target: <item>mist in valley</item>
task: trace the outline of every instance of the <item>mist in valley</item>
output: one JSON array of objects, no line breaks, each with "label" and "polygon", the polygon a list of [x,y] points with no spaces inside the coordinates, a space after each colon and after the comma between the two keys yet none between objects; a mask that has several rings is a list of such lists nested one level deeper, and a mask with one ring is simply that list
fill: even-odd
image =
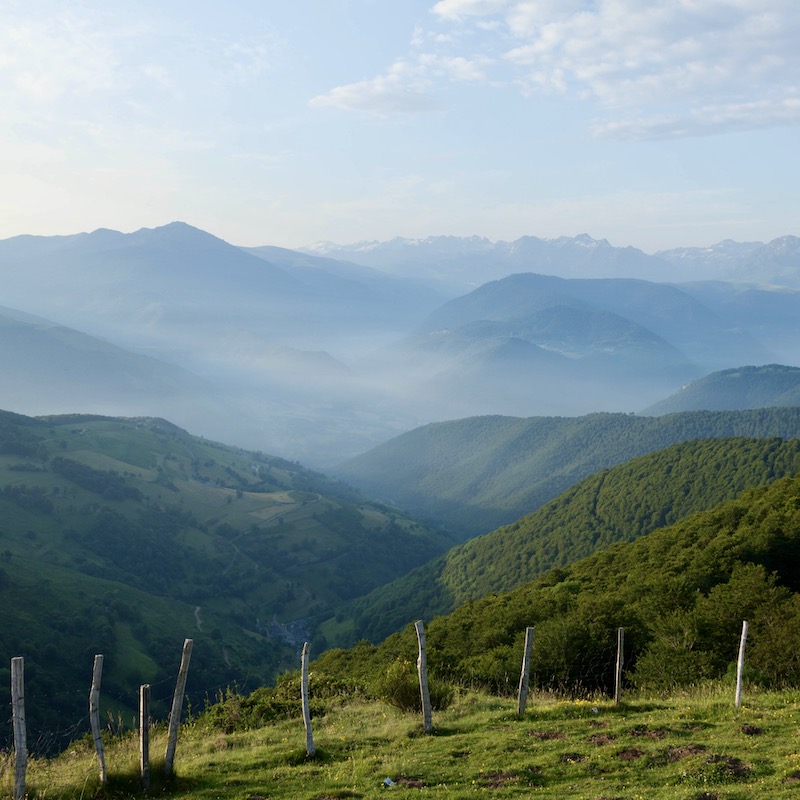
[{"label": "mist in valley", "polygon": [[[70,237],[18,237],[0,242],[0,267],[4,281],[2,407],[25,414],[86,413],[164,417],[196,434],[328,468],[416,426],[474,415],[573,416],[602,411],[639,412],[709,372],[745,364],[797,363],[798,337],[793,321],[800,306],[800,292],[791,285],[769,288],[718,280],[730,266],[708,263],[691,285],[643,279],[652,271],[653,256],[581,237],[568,242],[536,240],[539,259],[522,260],[517,248],[477,248],[474,239],[463,239],[464,270],[453,237],[414,244],[419,270],[410,272],[409,243],[393,243],[394,267],[376,246],[373,266],[272,247],[241,249],[181,222],[128,234],[104,231]],[[584,273],[606,270],[602,277],[576,276],[575,250],[584,254]],[[482,273],[488,278],[474,290],[457,292],[459,278],[478,282]],[[423,276],[437,274],[437,290]]]}]

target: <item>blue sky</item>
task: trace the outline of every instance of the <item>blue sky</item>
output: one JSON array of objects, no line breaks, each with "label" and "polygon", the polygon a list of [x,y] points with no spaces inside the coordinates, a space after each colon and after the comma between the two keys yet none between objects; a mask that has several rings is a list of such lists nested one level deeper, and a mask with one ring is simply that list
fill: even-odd
[{"label": "blue sky", "polygon": [[800,10],[797,0],[417,0],[191,0],[136,1],[1,0],[0,7],[0,239],[22,233],[65,234],[105,227],[126,231],[183,220],[240,245],[302,246],[322,239],[345,243],[368,239],[478,234],[494,240],[588,234],[651,251],[681,245],[709,245],[724,238],[765,241],[787,233],[800,235]]}]

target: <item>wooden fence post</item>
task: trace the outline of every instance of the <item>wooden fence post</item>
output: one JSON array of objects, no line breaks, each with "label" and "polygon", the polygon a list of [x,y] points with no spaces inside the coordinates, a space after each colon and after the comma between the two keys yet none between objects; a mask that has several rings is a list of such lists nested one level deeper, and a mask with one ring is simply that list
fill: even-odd
[{"label": "wooden fence post", "polygon": [[522,716],[525,712],[529,687],[530,662],[534,631],[534,627],[526,627],[524,648],[522,666],[519,686],[518,703],[517,714]]},{"label": "wooden fence post", "polygon": [[13,730],[15,757],[14,800],[23,800],[26,793],[27,743],[24,697],[24,657],[14,657],[11,661],[11,685]]},{"label": "wooden fence post", "polygon": [[169,718],[168,739],[165,754],[165,775],[172,775],[174,759],[181,718],[182,709],[186,683],[193,643],[193,639],[185,639],[183,646],[182,655]]},{"label": "wooden fence post", "polygon": [[107,776],[103,744],[101,734],[100,722],[99,699],[104,658],[103,654],[97,654],[94,658],[92,677],[92,681],[89,698],[89,705],[90,723],[99,766],[99,777],[102,787],[107,785]]},{"label": "wooden fence post", "polygon": [[315,749],[311,724],[311,720],[309,702],[309,661],[310,643],[305,641],[302,651],[301,688],[302,710],[306,735],[306,750],[308,758],[313,758],[315,754]]},{"label": "wooden fence post", "polygon": [[419,653],[417,662],[420,688],[423,718],[423,728],[426,733],[432,732],[432,718],[430,697],[427,677],[425,635],[423,622],[420,620],[415,623],[415,627],[417,635],[419,648]]},{"label": "wooden fence post", "polygon": [[140,764],[141,784],[144,789],[149,789],[150,783],[149,752],[149,728],[150,684],[142,684],[139,690],[139,718],[140,740]]},{"label": "wooden fence post", "polygon": [[735,698],[735,706],[738,710],[741,706],[742,687],[744,664],[744,657],[746,641],[748,633],[748,621],[743,621],[737,663],[737,678]]},{"label": "wooden fence post", "polygon": [[614,703],[619,704],[621,695],[622,681],[622,675],[624,659],[624,627],[619,627],[617,631],[617,650],[615,670],[615,684]]}]

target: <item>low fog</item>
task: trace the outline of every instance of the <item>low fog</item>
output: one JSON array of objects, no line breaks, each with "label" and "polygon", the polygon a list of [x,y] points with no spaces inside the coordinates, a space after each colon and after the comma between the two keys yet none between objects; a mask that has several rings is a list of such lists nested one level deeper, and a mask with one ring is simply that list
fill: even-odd
[{"label": "low fog", "polygon": [[[269,247],[241,249],[181,223],[127,235],[105,230],[71,237],[18,237],[0,242],[0,262],[5,308],[0,309],[1,408],[25,414],[89,413],[164,417],[196,434],[325,468],[425,423],[483,414],[573,416],[602,411],[638,412],[711,371],[748,364],[800,364],[798,268],[781,263],[784,285],[777,285],[767,246],[742,248],[741,263],[691,251],[653,256],[584,237],[492,244],[480,239],[400,241],[360,249],[327,247],[324,256]],[[738,282],[735,278],[755,256],[764,284]]]}]

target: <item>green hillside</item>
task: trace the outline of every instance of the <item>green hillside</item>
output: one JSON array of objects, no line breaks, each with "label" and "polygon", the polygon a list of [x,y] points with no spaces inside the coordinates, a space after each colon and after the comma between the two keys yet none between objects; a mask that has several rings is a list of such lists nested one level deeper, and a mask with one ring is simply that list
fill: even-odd
[{"label": "green hillside", "polygon": [[719,371],[687,384],[677,393],[651,406],[642,413],[648,415],[656,415],[697,410],[736,410],[752,408],[795,406],[800,405],[800,368],[775,364],[757,367],[751,366]]},{"label": "green hillside", "polygon": [[121,708],[135,703],[135,690],[142,681],[162,686],[154,700],[167,701],[184,637],[196,638],[190,684],[196,702],[230,683],[253,687],[267,682],[293,662],[296,649],[310,634],[310,619],[442,553],[451,543],[444,535],[365,500],[349,488],[291,462],[194,437],[164,420],[74,416],[33,418],[0,411],[0,583],[4,612],[0,630],[0,672],[8,670],[10,657],[25,655],[29,722],[33,729],[58,730],[58,719],[81,719],[86,693],[94,653],[106,655],[104,687]]},{"label": "green hillside", "polygon": [[461,541],[509,523],[534,510],[586,476],[678,442],[702,438],[800,436],[800,407],[788,408],[764,408],[741,411],[695,411],[654,418],[617,413],[600,413],[579,417],[522,417],[483,416],[430,424],[397,437],[339,466],[334,473],[357,487],[418,517],[449,528]]},{"label": "green hillside", "polygon": [[[735,659],[743,619],[750,622],[747,663],[751,680],[764,685],[799,685],[800,671],[800,476],[779,480],[631,542],[618,543],[569,566],[552,569],[533,582],[505,594],[495,594],[463,604],[451,614],[435,618],[427,625],[428,666],[438,679],[512,694],[516,688],[525,626],[536,626],[531,678],[536,687],[574,691],[609,690],[613,683],[615,632],[620,625],[626,629],[626,679],[629,685],[661,690],[725,676]],[[412,625],[373,648],[365,643],[349,651],[327,651],[318,661],[318,671],[339,675],[376,675],[401,659],[412,660],[417,648]]]},{"label": "green hillside", "polygon": [[678,444],[590,476],[533,513],[508,526],[455,547],[447,553],[340,609],[335,619],[322,626],[330,640],[353,641],[361,636],[377,642],[402,627],[410,619],[448,613],[464,602],[524,585],[551,567],[563,566],[619,541],[628,541],[734,497],[748,488],[766,484],[781,476],[800,474],[800,440],[765,439],[707,439]]}]

